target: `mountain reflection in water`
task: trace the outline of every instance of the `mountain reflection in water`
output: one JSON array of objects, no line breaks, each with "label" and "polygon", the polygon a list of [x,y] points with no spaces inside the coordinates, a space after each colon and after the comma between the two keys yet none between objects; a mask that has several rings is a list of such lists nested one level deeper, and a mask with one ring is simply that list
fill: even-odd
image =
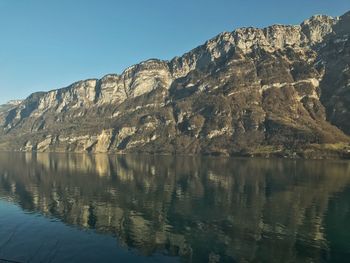
[{"label": "mountain reflection in water", "polygon": [[100,233],[117,237],[118,243],[137,250],[141,255],[148,256],[159,253],[180,257],[184,262],[345,262],[350,256],[350,241],[349,228],[344,222],[350,219],[350,163],[339,161],[309,161],[188,157],[129,155],[121,156],[70,154],[40,154],[0,153],[0,197],[17,204],[24,210],[59,219],[66,224],[85,229],[93,229]]}]

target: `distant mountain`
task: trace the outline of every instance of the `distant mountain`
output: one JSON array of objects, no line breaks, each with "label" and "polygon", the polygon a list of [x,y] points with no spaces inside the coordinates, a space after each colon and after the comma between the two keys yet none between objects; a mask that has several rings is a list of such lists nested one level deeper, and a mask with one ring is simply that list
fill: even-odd
[{"label": "distant mountain", "polygon": [[0,149],[22,151],[123,152],[165,153],[174,154],[198,154],[301,157],[310,158],[350,157],[350,11],[338,18],[320,15],[314,16],[299,25],[274,25],[263,29],[253,28],[243,28],[221,34],[180,57],[167,61],[152,59],[127,68],[121,75],[107,75],[101,79],[91,79],[77,82],[65,88],[32,94],[18,105],[0,113]]},{"label": "distant mountain", "polygon": [[0,105],[0,114],[5,112],[19,105],[22,101],[20,100],[12,100],[10,101],[5,104]]}]

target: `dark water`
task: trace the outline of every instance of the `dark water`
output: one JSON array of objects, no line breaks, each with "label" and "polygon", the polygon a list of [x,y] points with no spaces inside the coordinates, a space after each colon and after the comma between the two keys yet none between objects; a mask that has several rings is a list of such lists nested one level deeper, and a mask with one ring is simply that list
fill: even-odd
[{"label": "dark water", "polygon": [[0,153],[0,258],[24,262],[350,262],[350,162],[336,161],[308,161],[210,158],[147,156],[68,155],[64,154],[18,154]]}]

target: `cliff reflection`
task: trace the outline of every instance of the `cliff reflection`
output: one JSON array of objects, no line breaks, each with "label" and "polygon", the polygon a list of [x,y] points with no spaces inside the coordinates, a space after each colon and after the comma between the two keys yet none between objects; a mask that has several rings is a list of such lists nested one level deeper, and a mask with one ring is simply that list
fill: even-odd
[{"label": "cliff reflection", "polygon": [[203,262],[211,261],[266,262],[304,261],[308,258],[315,262],[326,260],[330,253],[330,247],[327,239],[325,218],[330,198],[345,189],[350,183],[350,164],[345,162],[337,162],[233,159],[128,155],[122,156],[63,154],[7,154],[0,154],[0,196],[18,203],[24,209],[41,213],[51,217],[57,217],[68,224],[95,229],[100,232],[113,234],[126,246],[136,248],[144,254],[149,255],[157,251],[180,256],[186,261]]}]

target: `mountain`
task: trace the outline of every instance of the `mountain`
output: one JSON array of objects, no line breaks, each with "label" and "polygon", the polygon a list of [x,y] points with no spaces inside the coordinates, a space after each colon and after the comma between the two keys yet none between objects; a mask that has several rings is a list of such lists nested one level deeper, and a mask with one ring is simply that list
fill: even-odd
[{"label": "mountain", "polygon": [[11,109],[19,105],[22,101],[20,100],[12,100],[4,104],[0,105],[0,114],[10,110]]},{"label": "mountain", "polygon": [[274,25],[261,29],[249,27],[222,33],[198,47],[180,57],[167,61],[152,59],[130,67],[121,74],[106,75],[101,79],[91,79],[80,81],[62,89],[35,93],[8,111],[0,111],[0,149],[20,151],[44,151],[101,152],[121,153],[133,152],[176,154],[198,154],[301,157],[308,158],[350,157],[350,11],[340,17],[334,18],[317,14],[299,25]]}]

